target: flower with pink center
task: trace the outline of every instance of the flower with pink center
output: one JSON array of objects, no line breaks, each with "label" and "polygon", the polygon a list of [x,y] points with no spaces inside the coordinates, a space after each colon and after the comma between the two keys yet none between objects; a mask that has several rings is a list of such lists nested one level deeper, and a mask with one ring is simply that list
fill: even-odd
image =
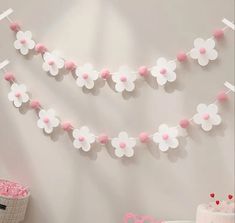
[{"label": "flower with pink center", "polygon": [[121,92],[125,91],[132,92],[134,90],[135,86],[135,84],[134,83],[137,77],[137,75],[131,71],[128,67],[124,66],[120,67],[118,72],[112,75],[112,79],[115,84],[115,89],[117,92]]},{"label": "flower with pink center", "polygon": [[92,65],[90,64],[86,64],[81,67],[77,67],[75,72],[77,77],[77,81],[76,82],[79,87],[86,87],[87,89],[91,89],[93,88],[95,84],[94,81],[98,79],[99,76],[97,71],[94,70]]},{"label": "flower with pink center", "polygon": [[16,34],[16,39],[14,43],[14,47],[18,50],[19,50],[22,55],[26,55],[30,52],[28,51],[31,50],[34,48],[35,44],[35,43],[32,39],[32,33],[29,31],[24,32],[20,30]]},{"label": "flower with pink center", "polygon": [[42,66],[43,70],[47,72],[53,76],[54,76],[58,75],[60,68],[61,70],[64,66],[64,62],[65,63],[63,59],[54,51],[52,52],[46,52],[43,54],[43,58],[44,62]]},{"label": "flower with pink center", "polygon": [[162,86],[166,84],[168,82],[172,82],[176,80],[176,72],[175,74],[176,65],[175,61],[168,61],[164,58],[162,57],[158,59],[156,63],[156,66],[152,67],[151,72],[152,76],[156,77],[158,84]]},{"label": "flower with pink center", "polygon": [[73,144],[75,148],[80,149],[81,149],[86,152],[90,150],[91,148],[91,144],[95,142],[95,136],[94,134],[90,132],[89,128],[85,126],[84,126],[79,129],[74,129],[72,134],[74,139]]},{"label": "flower with pink center", "polygon": [[218,57],[218,53],[217,52],[214,48],[215,46],[215,42],[213,39],[209,39],[205,40],[201,38],[198,38],[194,40],[194,47],[190,52],[190,54],[191,58],[196,59],[197,59],[199,64],[202,66],[206,66],[209,62],[210,60],[214,60]]},{"label": "flower with pink center", "polygon": [[216,104],[211,104],[207,106],[208,105],[203,104],[199,104],[197,107],[197,111],[198,113],[193,116],[193,120],[196,124],[201,125],[201,128],[205,131],[210,131],[214,125],[216,126],[220,124],[222,120],[221,121],[221,117],[217,114],[218,112],[218,108]]},{"label": "flower with pink center", "polygon": [[113,138],[111,142],[112,145],[115,149],[115,155],[120,158],[124,156],[128,157],[132,157],[134,154],[134,148],[136,144],[136,140],[134,138],[130,138],[126,132],[120,132],[117,138]]},{"label": "flower with pink center", "polygon": [[157,144],[159,145],[159,149],[164,152],[168,150],[170,148],[174,149],[178,147],[179,143],[177,138],[178,134],[178,129],[175,127],[169,127],[165,124],[163,124],[159,126],[158,131],[153,136],[153,141]]},{"label": "flower with pink center", "polygon": [[25,85],[23,84],[19,84],[13,83],[11,86],[11,90],[8,94],[8,99],[13,102],[14,106],[18,108],[22,106],[22,104],[28,102],[29,100],[29,95],[27,93],[27,89]]},{"label": "flower with pink center", "polygon": [[37,122],[37,126],[42,129],[43,129],[45,133],[49,134],[52,133],[54,128],[59,126],[60,122],[56,115],[55,111],[52,109],[45,110],[43,109],[39,111],[39,118]]}]

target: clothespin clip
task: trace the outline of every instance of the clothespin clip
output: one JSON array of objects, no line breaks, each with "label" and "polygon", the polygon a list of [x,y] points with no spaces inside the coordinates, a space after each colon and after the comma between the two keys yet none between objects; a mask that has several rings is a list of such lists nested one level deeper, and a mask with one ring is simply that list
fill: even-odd
[{"label": "clothespin clip", "polygon": [[235,86],[230,83],[226,81],[224,84],[225,88],[226,87],[233,92],[235,92]]},{"label": "clothespin clip", "polygon": [[12,22],[10,18],[8,17],[13,13],[13,9],[11,8],[9,8],[9,9],[5,11],[1,14],[0,15],[0,21],[6,18],[9,22]]},{"label": "clothespin clip", "polygon": [[225,24],[225,25],[233,30],[235,30],[235,26],[234,23],[225,18],[221,21]]},{"label": "clothespin clip", "polygon": [[0,64],[0,70],[6,71],[5,67],[11,62],[9,60],[5,60],[1,63]]}]

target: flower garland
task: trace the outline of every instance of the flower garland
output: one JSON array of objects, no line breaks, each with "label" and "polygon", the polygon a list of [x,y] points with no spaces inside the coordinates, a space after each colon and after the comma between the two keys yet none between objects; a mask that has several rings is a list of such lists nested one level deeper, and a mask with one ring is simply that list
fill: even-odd
[{"label": "flower garland", "polygon": [[194,46],[190,51],[186,52],[182,51],[178,53],[176,58],[172,60],[168,60],[161,56],[157,61],[155,65],[149,68],[146,66],[142,66],[136,71],[132,71],[127,67],[121,66],[117,72],[112,72],[108,69],[104,69],[99,72],[95,70],[91,64],[86,64],[82,66],[78,67],[74,61],[67,60],[61,57],[54,51],[50,52],[44,44],[35,42],[32,38],[32,33],[29,31],[22,31],[19,23],[13,21],[8,17],[14,10],[9,9],[0,15],[0,20],[6,18],[7,18],[10,23],[10,29],[16,33],[16,39],[13,46],[23,55],[26,55],[33,50],[42,56],[43,62],[42,69],[52,76],[57,76],[62,69],[69,71],[77,76],[76,81],[77,85],[82,88],[92,89],[95,85],[95,81],[100,78],[106,81],[111,78],[115,85],[115,90],[120,93],[125,91],[130,92],[134,91],[135,87],[135,82],[139,76],[141,78],[145,78],[150,74],[154,77],[159,85],[163,86],[169,82],[170,83],[175,81],[177,76],[175,71],[177,66],[177,61],[181,63],[187,60],[188,55],[194,60],[197,60],[201,66],[206,66],[209,62],[217,59],[218,53],[215,47],[215,39],[219,40],[224,36],[224,32],[228,27],[234,30],[234,24],[226,19],[221,20],[226,26],[221,29],[217,29],[213,32],[213,36],[206,40],[200,38],[194,39]]},{"label": "flower garland", "polygon": [[13,103],[16,108],[20,108],[23,104],[27,103],[31,108],[36,110],[38,115],[37,126],[47,134],[53,133],[54,129],[60,127],[65,131],[72,133],[73,139],[73,144],[75,148],[86,152],[90,151],[93,143],[97,142],[104,145],[110,142],[114,150],[115,155],[118,157],[132,157],[138,140],[142,143],[147,143],[151,140],[156,144],[157,144],[160,151],[165,152],[179,147],[179,136],[187,136],[187,129],[191,122],[201,126],[202,130],[209,131],[215,126],[219,126],[222,121],[221,117],[218,113],[218,109],[217,102],[222,102],[228,100],[228,94],[235,91],[234,86],[227,82],[224,85],[229,89],[226,91],[222,91],[216,96],[216,100],[209,105],[203,104],[199,104],[197,107],[197,112],[191,119],[182,119],[177,126],[170,127],[166,124],[161,124],[156,132],[149,134],[145,132],[140,133],[138,137],[130,137],[128,133],[123,131],[120,132],[117,137],[110,137],[106,134],[94,135],[86,125],[79,128],[74,127],[71,122],[61,122],[60,118],[57,117],[56,112],[52,109],[44,109],[39,101],[30,98],[25,85],[17,83],[13,73],[7,71],[5,67],[10,61],[5,61],[0,64],[0,68],[5,71],[4,79],[11,83],[11,90],[8,94],[8,99]]}]

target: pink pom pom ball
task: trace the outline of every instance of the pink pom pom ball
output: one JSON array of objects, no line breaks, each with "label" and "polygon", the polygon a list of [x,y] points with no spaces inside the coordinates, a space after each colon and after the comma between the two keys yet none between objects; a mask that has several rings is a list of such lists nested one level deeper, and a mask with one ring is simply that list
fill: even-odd
[{"label": "pink pom pom ball", "polygon": [[227,100],[228,98],[228,96],[225,91],[220,91],[217,95],[217,97],[216,97],[219,102],[223,102]]},{"label": "pink pom pom ball", "polygon": [[44,53],[48,50],[47,49],[44,44],[40,43],[38,43],[37,45],[36,43],[35,50],[38,54],[39,53],[43,54]]},{"label": "pink pom pom ball", "polygon": [[190,123],[188,119],[182,119],[179,124],[181,127],[182,128],[188,128]]},{"label": "pink pom pom ball", "polygon": [[61,125],[62,129],[65,131],[70,131],[72,128],[72,124],[69,122],[63,122]]},{"label": "pink pom pom ball", "polygon": [[69,71],[71,71],[75,70],[77,66],[75,62],[73,61],[65,61],[65,69]]},{"label": "pink pom pom ball", "polygon": [[4,78],[5,80],[10,82],[15,80],[14,74],[11,72],[7,72],[4,74]]},{"label": "pink pom pom ball", "polygon": [[103,144],[107,144],[109,139],[108,135],[104,133],[100,135],[99,135],[98,139],[99,143]]},{"label": "pink pom pom ball", "polygon": [[187,60],[187,56],[185,52],[182,51],[177,54],[177,59],[179,62],[183,62]]},{"label": "pink pom pom ball", "polygon": [[147,76],[149,72],[148,68],[145,66],[141,66],[138,70],[138,71],[140,75],[140,76],[144,77],[148,77]]},{"label": "pink pom pom ball", "polygon": [[144,143],[148,142],[149,138],[149,134],[145,132],[141,132],[139,135],[139,138],[140,142]]},{"label": "pink pom pom ball", "polygon": [[105,68],[105,69],[102,70],[100,76],[101,74],[101,77],[105,80],[107,80],[111,75],[109,70]]},{"label": "pink pom pom ball", "polygon": [[218,40],[222,38],[223,38],[224,34],[224,31],[221,29],[215,29],[213,33],[214,38],[216,38]]},{"label": "pink pom pom ball", "polygon": [[30,107],[33,109],[39,109],[40,107],[41,106],[39,101],[37,100],[32,100],[30,103]]},{"label": "pink pom pom ball", "polygon": [[17,22],[12,22],[10,25],[10,29],[15,32],[18,32],[21,28],[20,29],[20,24]]}]

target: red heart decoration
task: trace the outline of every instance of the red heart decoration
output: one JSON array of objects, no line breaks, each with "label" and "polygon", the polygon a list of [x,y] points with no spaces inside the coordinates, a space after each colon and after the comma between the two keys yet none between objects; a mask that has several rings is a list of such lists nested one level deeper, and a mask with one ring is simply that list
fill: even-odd
[{"label": "red heart decoration", "polygon": [[218,200],[216,200],[216,204],[219,205],[220,203],[220,201]]},{"label": "red heart decoration", "polygon": [[214,198],[215,196],[214,192],[213,194],[212,192],[210,195],[211,198]]},{"label": "red heart decoration", "polygon": [[229,194],[228,197],[229,200],[232,200],[233,199],[233,195]]}]

